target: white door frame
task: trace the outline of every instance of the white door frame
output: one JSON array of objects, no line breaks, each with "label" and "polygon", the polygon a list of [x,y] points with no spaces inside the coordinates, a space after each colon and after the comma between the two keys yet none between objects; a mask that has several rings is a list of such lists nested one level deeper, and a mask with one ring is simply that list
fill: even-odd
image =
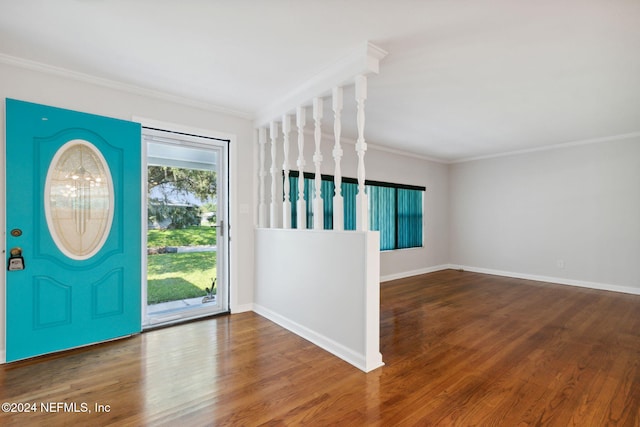
[{"label": "white door frame", "polygon": [[[144,127],[170,132],[201,136],[207,138],[229,141],[228,145],[226,170],[223,170],[227,180],[227,189],[223,202],[227,205],[224,229],[225,237],[222,242],[216,243],[225,245],[222,253],[226,255],[223,280],[228,284],[227,289],[228,294],[219,296],[225,300],[226,310],[230,312],[232,297],[237,294],[237,285],[236,276],[231,270],[233,264],[230,243],[230,224],[236,223],[236,215],[233,200],[232,162],[234,155],[236,136],[234,135],[207,129],[198,128],[141,117],[134,116],[132,120],[139,123]],[[142,291],[142,314],[141,323],[143,328],[155,326],[148,324],[147,307],[147,257],[146,244],[143,244],[142,260],[143,264],[141,281]],[[146,212],[147,186],[147,147],[142,139],[142,161],[141,166],[143,183],[142,188],[142,193],[143,212]],[[146,242],[147,224],[146,214],[141,217],[142,227],[141,241]],[[170,320],[162,323],[164,325],[172,323]],[[175,321],[183,320],[179,318]]]}]

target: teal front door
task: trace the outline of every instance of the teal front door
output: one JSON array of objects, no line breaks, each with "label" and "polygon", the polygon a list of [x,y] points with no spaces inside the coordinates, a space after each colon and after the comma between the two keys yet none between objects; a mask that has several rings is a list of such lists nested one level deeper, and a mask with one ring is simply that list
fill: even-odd
[{"label": "teal front door", "polygon": [[6,108],[6,358],[8,362],[103,341],[136,333],[141,330],[141,153],[141,129],[140,124],[15,100],[6,99]]}]

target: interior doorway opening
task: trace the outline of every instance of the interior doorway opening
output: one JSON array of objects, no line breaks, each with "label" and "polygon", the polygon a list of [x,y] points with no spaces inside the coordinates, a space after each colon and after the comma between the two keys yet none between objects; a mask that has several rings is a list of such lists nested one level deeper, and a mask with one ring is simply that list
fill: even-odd
[{"label": "interior doorway opening", "polygon": [[228,210],[227,206],[228,184],[228,141],[179,133],[143,128],[143,138],[147,148],[146,187],[147,214],[146,251],[146,283],[142,292],[145,298],[143,326],[148,327],[187,320],[219,313],[228,312]]}]

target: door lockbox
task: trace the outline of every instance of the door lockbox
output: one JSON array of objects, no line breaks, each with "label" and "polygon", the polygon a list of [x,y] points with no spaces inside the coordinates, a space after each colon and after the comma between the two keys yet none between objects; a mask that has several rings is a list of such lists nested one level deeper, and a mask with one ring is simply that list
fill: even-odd
[{"label": "door lockbox", "polygon": [[10,256],[8,260],[8,265],[7,267],[8,271],[16,271],[25,269],[25,264],[21,248],[15,247],[10,250]]}]

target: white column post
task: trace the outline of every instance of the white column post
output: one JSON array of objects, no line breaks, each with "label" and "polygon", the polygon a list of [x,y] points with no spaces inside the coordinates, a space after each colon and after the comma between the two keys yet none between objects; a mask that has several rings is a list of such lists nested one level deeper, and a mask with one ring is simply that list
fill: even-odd
[{"label": "white column post", "polygon": [[270,216],[270,228],[278,228],[277,208],[276,201],[277,200],[276,193],[277,167],[276,169],[276,142],[278,135],[278,124],[273,120],[270,124],[271,153],[271,166],[270,170],[271,176],[271,193]]},{"label": "white column post", "polygon": [[283,206],[283,228],[287,229],[291,228],[291,208],[290,193],[289,170],[289,133],[291,129],[291,121],[289,115],[285,114],[282,119],[282,125],[284,152],[284,161],[283,166],[284,176],[283,191],[284,195]]},{"label": "white column post", "polygon": [[332,106],[334,114],[334,132],[335,144],[333,150],[333,154],[335,165],[334,180],[335,188],[333,200],[333,230],[344,230],[344,216],[343,199],[341,191],[341,184],[342,180],[340,163],[343,153],[340,140],[341,136],[341,111],[343,107],[343,91],[342,87],[334,87],[332,93]]},{"label": "white column post", "polygon": [[323,114],[323,102],[322,98],[316,97],[313,101],[313,114],[315,125],[314,137],[315,141],[315,152],[313,158],[315,169],[315,196],[313,202],[313,216],[314,220],[313,229],[324,229],[324,219],[323,212],[324,208],[321,191],[321,173],[320,168],[323,158],[320,151],[321,139],[321,121]]},{"label": "white column post", "polygon": [[297,216],[297,229],[306,229],[306,203],[304,197],[304,168],[305,164],[304,157],[304,128],[306,121],[306,111],[304,107],[300,106],[297,109],[296,121],[298,132],[298,150],[299,154],[297,164],[299,172],[298,187]]},{"label": "white column post", "polygon": [[364,109],[364,103],[367,97],[367,78],[363,75],[358,75],[355,79],[355,88],[357,107],[357,120],[358,136],[356,145],[356,149],[358,157],[358,167],[357,171],[358,187],[358,192],[356,200],[356,229],[360,231],[367,231],[369,226],[368,222],[368,197],[365,191],[365,171],[364,156],[367,149],[367,145],[364,138],[365,114]]},{"label": "white column post", "polygon": [[265,180],[266,176],[265,167],[265,146],[267,138],[266,135],[266,128],[262,127],[258,129],[259,155],[259,196],[258,219],[258,226],[262,228],[266,227],[266,216],[265,191]]}]

